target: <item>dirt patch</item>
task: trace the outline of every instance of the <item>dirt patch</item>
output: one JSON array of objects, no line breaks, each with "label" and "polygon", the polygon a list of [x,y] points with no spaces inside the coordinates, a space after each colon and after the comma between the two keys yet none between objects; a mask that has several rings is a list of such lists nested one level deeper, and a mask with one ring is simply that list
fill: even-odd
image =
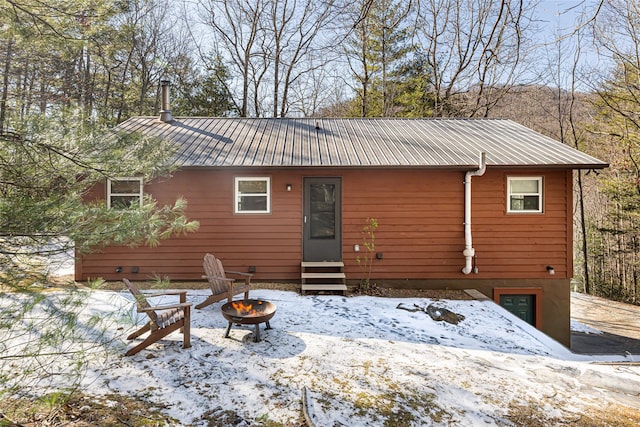
[{"label": "dirt patch", "polygon": [[587,333],[579,331],[572,331],[571,338],[571,350],[576,353],[585,354],[611,354],[620,355],[631,354],[636,355],[640,354],[640,306],[613,301],[590,295],[579,293],[571,293],[571,319],[592,328],[602,333]]},{"label": "dirt patch", "polygon": [[439,299],[462,300],[471,300],[475,299],[464,291],[460,290],[434,289],[427,289],[423,290],[417,289],[406,289],[384,288],[386,292],[384,296],[394,298],[420,298]]},{"label": "dirt patch", "polygon": [[96,425],[115,426],[140,426],[179,425],[179,421],[168,417],[160,412],[161,408],[143,400],[121,395],[93,396],[88,396],[78,393],[63,402],[58,401],[61,395],[45,396],[34,401],[4,398],[0,403],[0,426],[33,427],[46,425],[59,426],[87,427]]},{"label": "dirt patch", "polygon": [[578,293],[571,293],[571,314],[573,319],[605,333],[640,340],[640,306],[605,299],[600,297]]},{"label": "dirt patch", "polygon": [[[369,293],[359,293],[355,287],[348,287],[347,296],[368,295],[393,298],[420,298],[439,299],[462,300],[473,300],[474,298],[462,290],[440,289],[405,289],[382,287],[376,287]],[[172,289],[208,289],[208,285],[206,282],[192,281],[187,282],[170,282],[170,284],[162,284],[151,282],[142,282],[138,283],[138,287],[142,289],[154,289],[170,287]],[[276,282],[257,282],[251,284],[252,289],[260,289],[279,290],[295,292],[300,292],[300,284],[296,283]],[[98,289],[109,290],[127,290],[122,281],[113,281],[102,284]]]},{"label": "dirt patch", "polygon": [[511,405],[508,409],[508,413],[506,417],[516,425],[520,427],[537,427],[543,425],[569,425],[577,427],[602,427],[606,426],[629,427],[634,427],[640,425],[640,411],[621,405],[609,405],[605,408],[595,410],[592,408],[587,408],[586,410],[572,413],[567,411],[561,411],[561,415],[557,416],[550,416],[549,411],[536,402],[530,402],[530,405]]}]

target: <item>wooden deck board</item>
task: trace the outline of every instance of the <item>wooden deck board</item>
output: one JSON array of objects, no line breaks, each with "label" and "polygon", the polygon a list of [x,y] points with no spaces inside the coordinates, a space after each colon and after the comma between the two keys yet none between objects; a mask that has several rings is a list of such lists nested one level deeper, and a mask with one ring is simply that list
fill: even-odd
[{"label": "wooden deck board", "polygon": [[344,263],[340,261],[336,262],[330,261],[321,261],[319,262],[301,262],[301,266],[304,268],[312,268],[333,267],[344,267]]},{"label": "wooden deck board", "polygon": [[322,272],[304,272],[300,274],[302,279],[345,279],[346,277],[345,273],[341,272],[328,272],[330,273]]},{"label": "wooden deck board", "polygon": [[302,284],[302,291],[321,291],[330,290],[343,291],[347,291],[347,286],[344,284]]}]

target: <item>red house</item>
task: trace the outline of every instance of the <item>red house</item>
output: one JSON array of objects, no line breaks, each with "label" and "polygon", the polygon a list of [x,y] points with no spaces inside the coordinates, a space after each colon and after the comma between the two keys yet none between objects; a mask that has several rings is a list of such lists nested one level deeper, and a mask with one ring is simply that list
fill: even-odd
[{"label": "red house", "polygon": [[[335,272],[324,277],[344,277],[349,284],[365,276],[356,258],[364,256],[363,228],[370,217],[378,220],[371,278],[375,283],[407,288],[476,289],[568,346],[570,341],[570,283],[573,273],[573,170],[607,168],[605,163],[511,121],[492,119],[370,119],[222,118],[172,117],[166,108],[160,117],[135,117],[121,124],[120,129],[168,138],[179,146],[175,160],[180,169],[169,179],[146,183],[136,177],[110,180],[95,195],[111,205],[149,192],[161,203],[171,203],[181,195],[188,199],[188,218],[201,222],[199,232],[165,241],[158,248],[111,247],[100,253],[79,256],[76,265],[76,280],[98,277],[116,281],[122,277],[148,279],[156,274],[174,280],[201,280],[203,255],[212,252],[230,269],[255,272],[254,281],[296,281],[313,290],[310,277],[318,276],[318,265]],[[328,288],[345,284],[340,279]]]}]

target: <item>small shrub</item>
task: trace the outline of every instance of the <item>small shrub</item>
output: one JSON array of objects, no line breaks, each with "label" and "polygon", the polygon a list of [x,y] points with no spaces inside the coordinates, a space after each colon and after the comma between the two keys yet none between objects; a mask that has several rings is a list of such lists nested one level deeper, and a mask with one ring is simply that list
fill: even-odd
[{"label": "small shrub", "polygon": [[362,267],[362,277],[356,290],[356,294],[373,295],[382,295],[385,293],[376,284],[371,281],[371,275],[373,267],[373,263],[375,258],[375,232],[378,227],[378,220],[375,218],[368,217],[362,230],[363,240],[361,247],[364,248],[364,254],[361,258],[360,254],[356,258],[356,262]]}]

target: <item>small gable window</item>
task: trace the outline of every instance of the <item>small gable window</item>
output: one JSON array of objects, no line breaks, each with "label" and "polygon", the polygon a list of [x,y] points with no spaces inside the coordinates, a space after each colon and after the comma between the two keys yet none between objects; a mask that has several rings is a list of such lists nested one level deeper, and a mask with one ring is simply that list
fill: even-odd
[{"label": "small gable window", "polygon": [[270,177],[235,177],[235,204],[235,213],[270,213]]},{"label": "small gable window", "polygon": [[143,195],[143,179],[140,177],[127,177],[125,178],[116,178],[107,180],[107,203],[109,208],[122,209],[141,207]]},{"label": "small gable window", "polygon": [[543,204],[542,194],[543,186],[543,181],[542,177],[508,177],[508,190],[507,211],[514,213],[541,213]]}]

